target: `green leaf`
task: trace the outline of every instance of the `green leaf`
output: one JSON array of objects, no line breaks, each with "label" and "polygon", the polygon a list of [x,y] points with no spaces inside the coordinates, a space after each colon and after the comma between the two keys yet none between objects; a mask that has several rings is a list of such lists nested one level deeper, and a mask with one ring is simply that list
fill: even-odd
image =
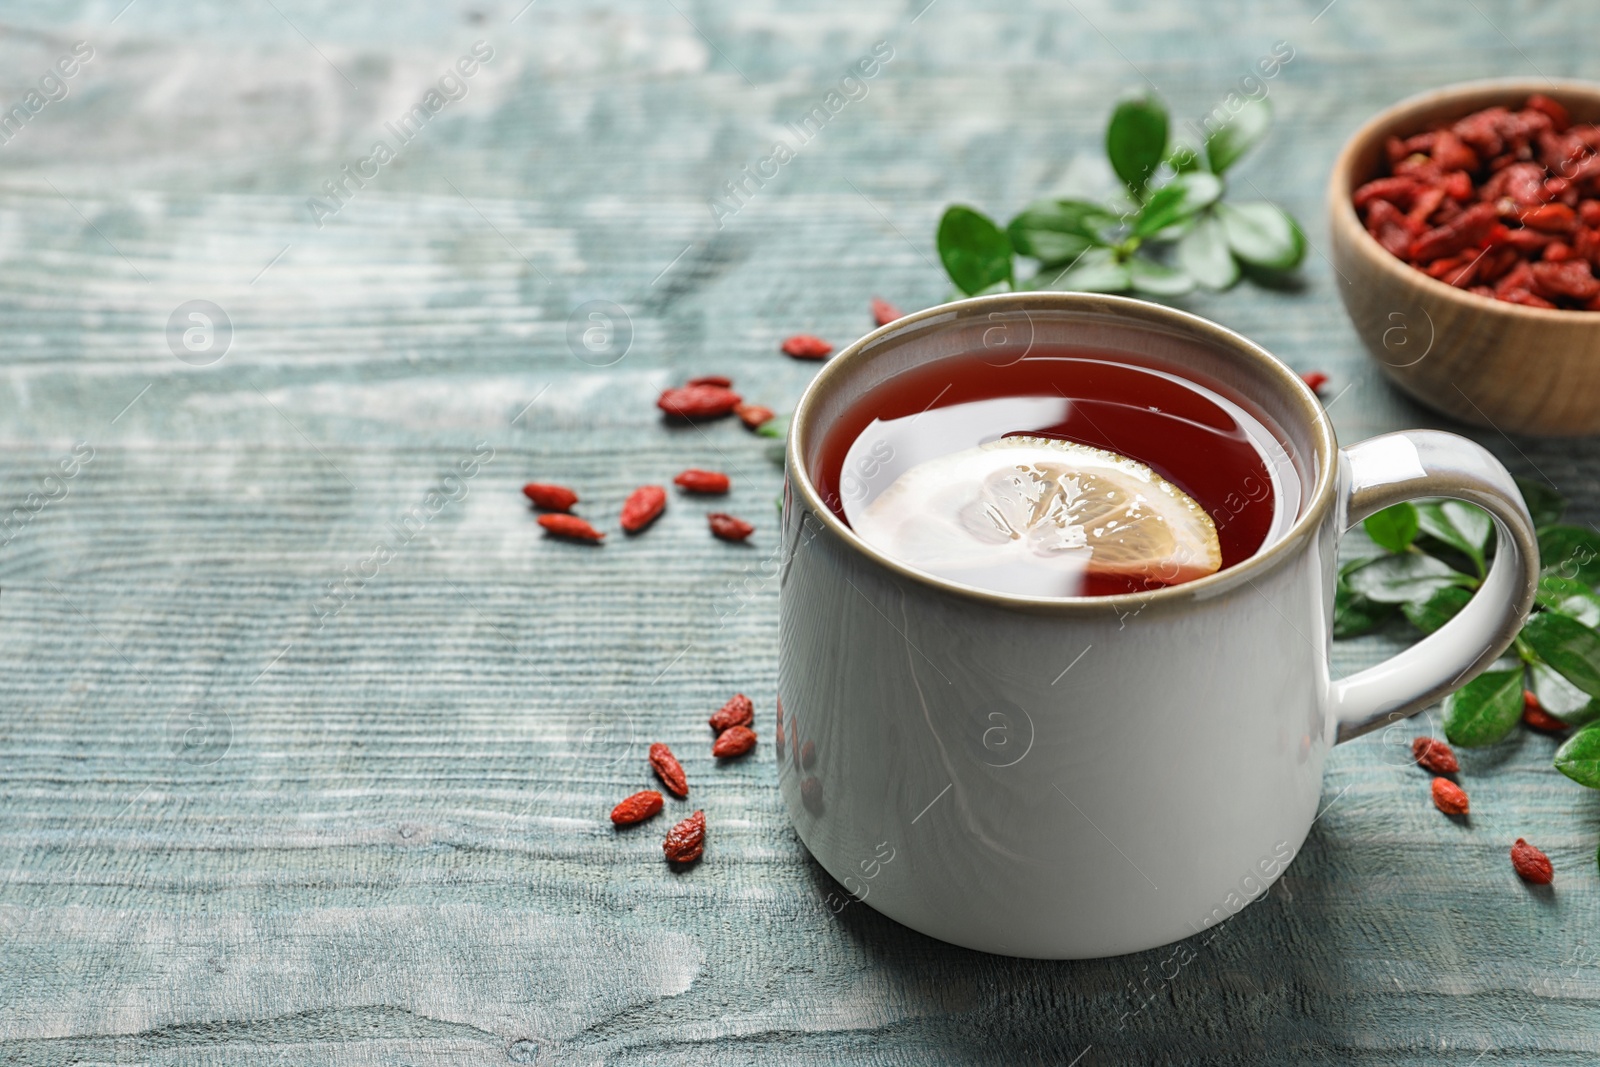
[{"label": "green leaf", "polygon": [[949,277],[965,294],[972,295],[1003,281],[1012,282],[1012,246],[1006,235],[989,218],[966,206],[953,204],[943,215],[937,233],[938,251]]},{"label": "green leaf", "polygon": [[1348,584],[1348,575],[1382,557],[1365,557],[1351,560],[1341,566],[1336,583],[1335,610],[1333,631],[1335,637],[1343,639],[1356,636],[1370,631],[1394,614],[1397,609],[1397,604],[1375,602],[1353,591]]},{"label": "green leaf", "polygon": [[1166,154],[1168,134],[1168,116],[1165,106],[1158,97],[1148,94],[1121,100],[1113,111],[1106,130],[1106,150],[1113,170],[1135,196],[1141,198],[1146,185]]},{"label": "green leaf", "polygon": [[1140,237],[1149,237],[1197,213],[1216,201],[1222,192],[1222,182],[1213,175],[1201,172],[1178,176],[1152,193],[1134,220],[1133,233]]},{"label": "green leaf", "polygon": [[1552,488],[1539,482],[1518,478],[1516,482],[1531,515],[1535,528],[1541,528],[1558,522],[1565,511],[1568,501]]},{"label": "green leaf", "polygon": [[1408,502],[1403,502],[1378,511],[1364,520],[1363,525],[1368,536],[1377,544],[1392,553],[1403,552],[1410,546],[1420,528],[1416,506]]},{"label": "green leaf", "polygon": [[1194,172],[1202,169],[1203,163],[1195,149],[1187,145],[1174,145],[1168,153],[1167,161],[1174,171],[1181,174]]},{"label": "green leaf", "polygon": [[1451,586],[1473,587],[1475,580],[1432,557],[1414,551],[1401,554],[1381,557],[1350,574],[1348,581],[1353,590],[1373,600],[1386,603],[1402,603],[1427,600],[1439,589]]},{"label": "green leaf", "polygon": [[1600,722],[1585,727],[1568,739],[1557,751],[1554,758],[1554,766],[1568,777],[1589,788],[1600,789]]},{"label": "green leaf", "polygon": [[1547,665],[1535,662],[1530,668],[1531,686],[1541,705],[1546,711],[1570,725],[1579,726],[1600,718],[1600,701],[1583,692]]},{"label": "green leaf", "polygon": [[1224,226],[1230,249],[1238,258],[1251,265],[1274,270],[1286,270],[1295,267],[1303,258],[1306,247],[1304,235],[1293,218],[1273,204],[1259,201],[1235,205],[1224,202],[1217,205],[1216,211]]},{"label": "green leaf", "polygon": [[1379,603],[1354,592],[1341,580],[1336,588],[1333,636],[1340,639],[1351,638],[1371,631],[1395,613],[1396,605],[1389,603]]},{"label": "green leaf", "polygon": [[1100,205],[1080,200],[1041,200],[1031,204],[1008,223],[1006,233],[1018,254],[1038,259],[1046,266],[1070,262],[1090,247],[1108,243],[1104,233],[1119,222],[1117,216]]},{"label": "green leaf", "polygon": [[1212,171],[1220,175],[1264,137],[1272,123],[1272,109],[1265,99],[1246,98],[1243,106],[1221,126],[1208,134],[1205,141],[1206,157]]},{"label": "green leaf", "polygon": [[1600,582],[1600,535],[1585,527],[1570,525],[1550,525],[1539,530],[1538,535],[1542,572],[1581,581],[1592,586]]},{"label": "green leaf", "polygon": [[1194,288],[1194,280],[1187,274],[1144,257],[1135,255],[1128,260],[1125,265],[1128,271],[1132,286],[1137,291],[1160,296],[1174,296],[1189,292]]},{"label": "green leaf", "polygon": [[1592,627],[1600,626],[1600,596],[1583,582],[1554,575],[1546,575],[1540,578],[1536,594],[1537,603],[1549,610],[1574,618],[1585,626]]},{"label": "green leaf", "polygon": [[1538,612],[1524,626],[1519,637],[1543,662],[1558,672],[1579,689],[1592,696],[1600,696],[1600,633],[1565,615],[1552,612]]},{"label": "green leaf", "polygon": [[1520,666],[1514,669],[1486,671],[1444,700],[1444,733],[1451,743],[1465,747],[1479,747],[1495,743],[1508,734],[1520,719],[1523,707],[1523,672]]},{"label": "green leaf", "polygon": [[1129,288],[1132,281],[1129,268],[1117,260],[1111,249],[1093,248],[1083,254],[1075,264],[1064,270],[1042,269],[1030,282],[1031,287],[1057,290],[1099,292],[1119,292]]},{"label": "green leaf", "polygon": [[1240,275],[1239,266],[1228,247],[1225,229],[1214,214],[1207,212],[1200,217],[1192,228],[1180,238],[1176,246],[1176,257],[1179,266],[1193,277],[1200,285],[1213,290],[1224,290],[1235,284]]},{"label": "green leaf", "polygon": [[1435,591],[1426,601],[1414,601],[1403,604],[1401,609],[1412,624],[1424,633],[1432,633],[1441,627],[1458,613],[1471,600],[1472,591],[1458,586],[1448,586]]},{"label": "green leaf", "polygon": [[1486,549],[1493,530],[1492,521],[1486,512],[1476,506],[1457,501],[1450,500],[1417,505],[1418,518],[1421,531],[1440,540],[1466,554],[1476,566],[1480,575],[1484,574]]},{"label": "green leaf", "polygon": [[786,439],[792,417],[791,415],[780,415],[760,425],[755,431],[758,436],[782,440]]}]

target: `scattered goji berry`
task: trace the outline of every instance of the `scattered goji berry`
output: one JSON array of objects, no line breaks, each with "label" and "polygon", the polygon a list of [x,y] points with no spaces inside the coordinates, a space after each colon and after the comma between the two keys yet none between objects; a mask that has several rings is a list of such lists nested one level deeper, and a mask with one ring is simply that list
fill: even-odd
[{"label": "scattered goji berry", "polygon": [[668,791],[680,798],[686,798],[690,793],[683,767],[665,743],[656,742],[649,747],[648,758],[651,766]]},{"label": "scattered goji berry", "polygon": [[706,824],[704,812],[696,810],[692,815],[673,826],[666,835],[663,846],[665,858],[673,863],[689,863],[700,859],[703,853]]},{"label": "scattered goji berry", "polygon": [[1518,837],[1510,852],[1511,859],[1514,870],[1523,880],[1533,884],[1542,885],[1550,884],[1553,880],[1553,867],[1550,860],[1541,850]]},{"label": "scattered goji berry", "polygon": [[1459,772],[1459,763],[1450,746],[1444,741],[1428,736],[1419,736],[1412,741],[1412,753],[1417,764],[1436,775],[1453,774]]},{"label": "scattered goji berry", "polygon": [[729,476],[724,473],[692,468],[683,471],[674,478],[674,483],[687,492],[702,494],[722,494],[728,492],[730,485]]},{"label": "scattered goji berry", "polygon": [[782,344],[781,348],[784,353],[794,358],[809,359],[823,359],[833,351],[831,344],[814,335],[800,334],[787,338]]},{"label": "scattered goji berry", "polygon": [[875,323],[879,326],[883,326],[903,316],[903,314],[897,307],[878,297],[873,297],[871,303],[871,310]]},{"label": "scattered goji berry", "polygon": [[739,693],[730,698],[708,721],[709,726],[718,733],[736,726],[749,726],[754,721],[753,703],[745,694]]},{"label": "scattered goji berry", "polygon": [[1322,388],[1327,382],[1329,378],[1327,374],[1319,371],[1310,371],[1302,374],[1301,376],[1306,385],[1315,393],[1319,395]]},{"label": "scattered goji berry", "polygon": [[1463,815],[1468,813],[1469,805],[1466,793],[1460,786],[1443,777],[1435,777],[1432,781],[1431,789],[1433,801],[1438,810],[1448,815]]},{"label": "scattered goji berry", "polygon": [[660,486],[647,485],[636,489],[627,499],[622,507],[620,521],[624,532],[633,533],[641,531],[658,517],[666,506],[666,491]]},{"label": "scattered goji berry", "polygon": [[770,408],[759,405],[741,405],[736,409],[736,413],[746,428],[755,429],[774,418],[774,412]]},{"label": "scattered goji berry", "polygon": [[729,414],[743,401],[741,397],[726,387],[717,385],[703,384],[666,389],[658,399],[657,406],[669,416],[684,419],[715,418]]},{"label": "scattered goji berry", "polygon": [[567,512],[579,499],[577,493],[566,487],[554,484],[530,482],[523,487],[524,494],[537,508],[558,512]]},{"label": "scattered goji berry", "polygon": [[755,527],[746,521],[725,513],[711,513],[707,516],[712,535],[724,540],[738,542],[743,541],[753,533]]},{"label": "scattered goji berry", "polygon": [[1523,723],[1530,728],[1545,733],[1561,733],[1569,729],[1568,724],[1544,710],[1535,693],[1530,690],[1524,690]]},{"label": "scattered goji berry", "polygon": [[726,759],[743,756],[753,749],[757,741],[757,735],[746,726],[733,726],[719,733],[714,742],[712,752],[714,757]]},{"label": "scattered goji berry", "polygon": [[632,795],[617,804],[610,813],[611,821],[617,825],[626,825],[638,823],[654,816],[663,810],[664,800],[661,794],[653,790],[645,790]]},{"label": "scattered goji berry", "polygon": [[537,521],[549,534],[569,539],[597,543],[607,535],[597,530],[585,520],[573,515],[561,513],[540,515]]},{"label": "scattered goji berry", "polygon": [[709,375],[690,379],[686,384],[690,386],[712,386],[724,388],[731,388],[733,382],[730,377],[719,375]]}]

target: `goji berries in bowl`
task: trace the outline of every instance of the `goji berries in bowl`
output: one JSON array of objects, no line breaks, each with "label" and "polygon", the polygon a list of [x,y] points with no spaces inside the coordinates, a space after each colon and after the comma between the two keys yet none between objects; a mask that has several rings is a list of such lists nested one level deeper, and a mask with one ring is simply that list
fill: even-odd
[{"label": "goji berries in bowl", "polygon": [[1358,334],[1386,376],[1426,406],[1475,425],[1548,437],[1600,433],[1600,131],[1583,128],[1600,120],[1600,85],[1574,81],[1496,80],[1457,85],[1408,99],[1375,116],[1348,141],[1335,163],[1329,186],[1330,242],[1338,289]]}]

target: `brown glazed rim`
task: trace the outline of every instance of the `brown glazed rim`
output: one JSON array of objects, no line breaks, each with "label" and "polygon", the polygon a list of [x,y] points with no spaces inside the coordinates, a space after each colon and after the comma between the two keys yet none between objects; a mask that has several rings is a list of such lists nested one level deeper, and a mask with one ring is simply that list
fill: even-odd
[{"label": "brown glazed rim", "polygon": [[1382,272],[1404,284],[1472,312],[1541,323],[1592,323],[1599,312],[1531,307],[1474,294],[1431,277],[1388,252],[1365,229],[1351,201],[1356,184],[1352,171],[1355,157],[1379,138],[1392,133],[1399,137],[1419,133],[1423,115],[1442,110],[1460,118],[1485,107],[1513,103],[1537,92],[1559,100],[1581,99],[1593,106],[1600,106],[1600,84],[1578,80],[1503,78],[1459,83],[1411,96],[1374,115],[1347,140],[1334,163],[1328,186],[1329,208],[1333,223],[1352,236],[1366,260]]},{"label": "brown glazed rim", "polygon": [[[1337,468],[1337,445],[1331,424],[1315,395],[1299,376],[1267,351],[1236,332],[1194,314],[1132,298],[1088,293],[1038,291],[974,297],[907,314],[853,342],[825,364],[803,394],[794,412],[786,453],[790,484],[824,525],[855,551],[896,574],[927,587],[999,607],[1062,615],[1100,614],[1107,610],[1190,604],[1226,592],[1276,568],[1303,548],[1332,505]],[[1002,593],[938,577],[903,564],[865,542],[824,504],[804,463],[815,408],[842,388],[858,364],[872,358],[869,350],[882,341],[930,321],[955,315],[951,322],[982,318],[996,312],[1056,311],[1107,316],[1149,323],[1234,353],[1263,380],[1275,386],[1310,426],[1315,445],[1316,476],[1298,519],[1281,538],[1244,561],[1200,579],[1147,592],[1088,597],[1041,597]]]}]

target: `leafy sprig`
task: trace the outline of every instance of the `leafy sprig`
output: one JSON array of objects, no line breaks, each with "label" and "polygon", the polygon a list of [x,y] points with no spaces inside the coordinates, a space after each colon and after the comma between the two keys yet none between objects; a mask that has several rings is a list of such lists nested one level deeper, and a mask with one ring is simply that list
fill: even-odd
[{"label": "leafy sprig", "polygon": [[[1535,608],[1516,639],[1504,665],[1485,672],[1444,700],[1444,731],[1450,742],[1466,747],[1490,745],[1504,738],[1522,717],[1525,689],[1533,692],[1544,710],[1577,730],[1555,753],[1554,767],[1581,784],[1600,790],[1600,592],[1600,534],[1586,527],[1560,523],[1567,501],[1546,486],[1518,481],[1537,529],[1542,571]],[[1484,580],[1493,539],[1493,523],[1482,509],[1453,501],[1396,504],[1365,519],[1367,536],[1385,553],[1354,560],[1341,567],[1336,595],[1335,637],[1350,637],[1367,632],[1398,615],[1420,632],[1432,633],[1460,611]]]},{"label": "leafy sprig", "polygon": [[[1196,287],[1225,291],[1245,273],[1271,274],[1292,270],[1302,261],[1307,246],[1300,226],[1288,213],[1268,202],[1224,203],[1225,172],[1264,137],[1271,125],[1271,108],[1265,99],[1249,99],[1198,146],[1171,142],[1167,109],[1158,96],[1147,94],[1124,99],[1112,110],[1104,142],[1111,167],[1124,186],[1122,195],[1103,203],[1077,199],[1049,199],[1032,202],[1003,228],[972,207],[957,204],[947,209],[936,232],[939,255],[956,288],[969,295],[1000,289],[1050,289],[1104,292],[1134,291],[1155,296],[1177,296]],[[1027,279],[1019,279],[1014,260],[1019,256],[1037,263]]]}]

